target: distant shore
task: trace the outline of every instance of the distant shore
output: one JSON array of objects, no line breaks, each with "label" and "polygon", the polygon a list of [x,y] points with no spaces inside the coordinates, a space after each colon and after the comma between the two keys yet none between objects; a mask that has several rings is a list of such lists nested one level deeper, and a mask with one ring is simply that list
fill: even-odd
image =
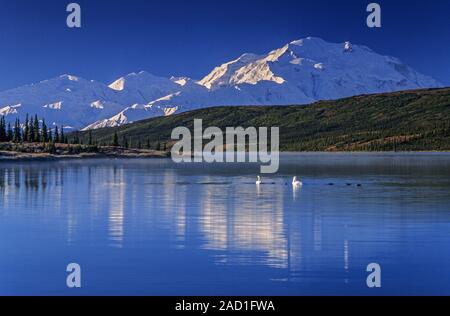
[{"label": "distant shore", "polygon": [[[31,152],[28,145],[28,151],[24,151],[21,147],[21,151],[9,150],[4,150],[4,144],[0,144],[0,162],[11,161],[48,161],[71,160],[94,159],[133,159],[170,158],[170,152],[141,149],[135,149],[119,147],[95,147],[95,151],[90,151],[89,146],[73,145],[56,145],[56,152],[51,153],[42,151],[33,146],[35,151]],[[307,151],[303,152],[281,151],[280,154],[357,154],[366,155],[380,154],[387,155],[391,154],[395,155],[410,154],[450,154],[450,151],[361,151]]]},{"label": "distant shore", "polygon": [[164,151],[160,151],[141,149],[135,149],[109,146],[96,147],[98,146],[58,144],[52,145],[50,151],[48,144],[23,144],[1,143],[0,146],[0,161],[36,161],[59,160],[82,159],[105,158],[162,158],[166,158],[170,157],[170,153]]},{"label": "distant shore", "polygon": [[115,154],[93,153],[84,153],[76,155],[56,155],[43,153],[33,154],[27,154],[11,152],[0,152],[0,162],[5,161],[38,161],[61,160],[90,159],[101,158],[119,158],[124,159],[147,158],[167,158],[170,156],[168,154],[163,152],[141,153],[133,153]]}]

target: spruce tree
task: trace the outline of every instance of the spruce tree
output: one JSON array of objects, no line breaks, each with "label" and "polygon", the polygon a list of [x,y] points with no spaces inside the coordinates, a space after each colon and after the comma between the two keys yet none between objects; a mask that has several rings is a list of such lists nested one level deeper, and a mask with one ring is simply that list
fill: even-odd
[{"label": "spruce tree", "polygon": [[27,112],[26,117],[25,124],[24,128],[23,139],[26,143],[27,142],[29,141],[29,116]]},{"label": "spruce tree", "polygon": [[35,139],[34,124],[33,118],[32,117],[29,121],[28,131],[28,135],[27,138],[30,143],[33,143]]},{"label": "spruce tree", "polygon": [[5,142],[6,140],[7,134],[6,129],[6,125],[5,118],[2,116],[0,119],[0,142]]},{"label": "spruce tree", "polygon": [[67,140],[64,134],[64,127],[62,124],[60,131],[60,143],[67,143]]},{"label": "spruce tree", "polygon": [[20,123],[19,119],[16,119],[14,124],[12,141],[16,143],[22,142],[21,141],[20,124]]},{"label": "spruce tree", "polygon": [[37,115],[35,115],[33,130],[34,130],[34,141],[36,142],[40,142],[40,130],[39,121]]},{"label": "spruce tree", "polygon": [[45,119],[43,119],[42,124],[42,142],[46,143],[48,140],[48,131],[45,121]]},{"label": "spruce tree", "polygon": [[20,121],[20,120],[18,117],[17,123],[17,127],[18,141],[21,142],[23,141],[23,132],[22,127]]},{"label": "spruce tree", "polygon": [[11,127],[11,125],[12,124],[8,123],[7,134],[7,142],[11,142],[13,138],[13,131]]},{"label": "spruce tree", "polygon": [[59,133],[58,126],[55,127],[54,139],[54,143],[58,143],[60,142],[60,138]]},{"label": "spruce tree", "polygon": [[53,142],[53,134],[51,129],[49,127],[47,133],[49,142]]}]

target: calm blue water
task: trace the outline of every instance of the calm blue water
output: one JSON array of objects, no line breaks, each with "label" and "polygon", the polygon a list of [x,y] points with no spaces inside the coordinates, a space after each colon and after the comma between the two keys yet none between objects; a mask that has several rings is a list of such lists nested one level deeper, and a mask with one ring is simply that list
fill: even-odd
[{"label": "calm blue water", "polygon": [[[450,154],[411,154],[403,155],[383,154],[284,154],[279,174],[264,178],[266,183],[258,189],[254,184],[259,168],[254,165],[175,165],[169,160],[104,160],[49,162],[0,163],[0,294],[5,295],[247,295],[270,295],[355,294],[362,295],[401,294],[450,294]],[[82,288],[74,290],[66,287],[66,266],[74,261],[82,266]],[[382,266],[382,289],[368,289],[366,285],[366,266],[374,261]],[[288,184],[296,174],[305,182],[304,187],[296,191]]]}]

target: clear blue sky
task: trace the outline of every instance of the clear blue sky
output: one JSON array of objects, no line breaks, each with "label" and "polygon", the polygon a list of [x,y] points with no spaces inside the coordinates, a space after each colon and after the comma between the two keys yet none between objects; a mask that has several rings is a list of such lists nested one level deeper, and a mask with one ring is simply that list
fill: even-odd
[{"label": "clear blue sky", "polygon": [[145,70],[159,76],[186,75],[197,79],[207,74],[213,67],[237,57],[245,52],[265,53],[292,40],[309,36],[317,36],[329,41],[342,42],[346,40],[369,46],[377,52],[395,56],[422,72],[430,75],[450,87],[450,0],[390,0],[378,1],[382,6],[383,28],[374,30],[366,27],[366,5],[372,1],[354,0],[337,1],[333,0],[278,0],[274,1],[258,0],[77,0],[82,8],[82,28],[77,30],[66,28],[66,5],[73,1],[55,0],[0,0],[0,90],[11,88],[68,73],[107,83],[123,75],[134,71]]}]

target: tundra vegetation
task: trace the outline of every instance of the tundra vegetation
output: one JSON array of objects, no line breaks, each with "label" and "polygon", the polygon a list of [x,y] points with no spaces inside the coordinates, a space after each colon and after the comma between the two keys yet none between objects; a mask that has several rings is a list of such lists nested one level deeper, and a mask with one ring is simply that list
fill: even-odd
[{"label": "tundra vegetation", "polygon": [[86,144],[92,143],[101,146],[109,145],[157,150],[168,150],[177,142],[171,139],[172,131],[178,127],[186,127],[194,131],[194,119],[202,119],[204,128],[213,126],[224,130],[228,127],[280,127],[280,151],[369,151],[450,151],[450,88],[437,89],[415,90],[384,94],[365,95],[332,101],[322,101],[310,105],[274,106],[221,107],[209,108],[168,117],[159,117],[141,121],[119,127],[72,133],[68,136],[70,142],[76,142]]}]

